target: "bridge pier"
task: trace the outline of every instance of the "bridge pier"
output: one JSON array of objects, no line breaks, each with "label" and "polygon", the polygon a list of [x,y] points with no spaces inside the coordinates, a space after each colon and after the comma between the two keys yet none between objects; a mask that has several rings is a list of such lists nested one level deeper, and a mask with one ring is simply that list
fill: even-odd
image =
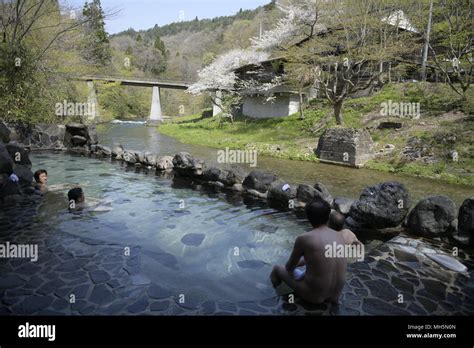
[{"label": "bridge pier", "polygon": [[100,115],[99,114],[99,108],[96,91],[94,84],[92,80],[87,80],[87,85],[89,89],[88,105],[87,110],[88,110],[88,114],[83,116],[87,116],[87,120],[92,122],[97,121]]},{"label": "bridge pier", "polygon": [[160,98],[160,88],[157,86],[153,86],[152,98],[151,105],[149,120],[153,122],[161,121],[163,120],[162,115],[161,105]]}]

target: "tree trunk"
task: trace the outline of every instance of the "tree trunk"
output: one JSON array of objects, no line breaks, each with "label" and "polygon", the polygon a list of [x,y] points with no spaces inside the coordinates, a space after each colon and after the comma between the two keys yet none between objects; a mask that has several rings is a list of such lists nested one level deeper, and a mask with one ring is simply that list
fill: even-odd
[{"label": "tree trunk", "polygon": [[334,114],[336,121],[337,125],[343,125],[343,121],[342,110],[343,101],[342,100],[334,103]]},{"label": "tree trunk", "polygon": [[304,116],[303,103],[303,95],[301,91],[299,91],[299,107],[300,119],[303,120],[304,120]]},{"label": "tree trunk", "polygon": [[426,80],[426,71],[427,61],[428,51],[430,39],[430,35],[432,22],[433,4],[433,0],[431,0],[430,3],[429,15],[426,33],[425,34],[425,41],[424,45],[422,58],[421,75],[421,79],[424,83]]}]

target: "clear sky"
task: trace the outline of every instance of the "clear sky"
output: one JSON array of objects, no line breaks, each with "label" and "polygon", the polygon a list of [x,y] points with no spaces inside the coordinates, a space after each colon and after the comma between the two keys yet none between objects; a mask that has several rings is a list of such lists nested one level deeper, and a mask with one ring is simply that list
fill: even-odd
[{"label": "clear sky", "polygon": [[[114,18],[106,21],[106,29],[109,34],[113,34],[131,28],[138,30],[152,28],[156,23],[160,26],[182,20],[193,20],[196,16],[200,19],[232,15],[241,9],[253,9],[259,6],[267,4],[271,0],[101,0],[102,6],[105,11],[121,10]],[[60,3],[76,9],[81,9],[86,0],[60,0]]]}]

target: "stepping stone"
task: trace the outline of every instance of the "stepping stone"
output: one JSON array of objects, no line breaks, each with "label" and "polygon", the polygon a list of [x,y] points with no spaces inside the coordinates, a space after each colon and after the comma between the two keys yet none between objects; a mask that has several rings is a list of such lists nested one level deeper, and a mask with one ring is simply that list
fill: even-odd
[{"label": "stepping stone", "polygon": [[130,277],[132,284],[133,285],[138,286],[143,285],[147,285],[151,283],[150,279],[147,277],[143,275],[137,274],[139,275],[134,275],[130,276]]},{"label": "stepping stone", "polygon": [[150,307],[151,311],[163,311],[169,308],[170,304],[169,301],[158,301],[160,302],[156,302],[152,303]]},{"label": "stepping stone", "polygon": [[277,306],[278,304],[278,297],[276,297],[272,298],[266,299],[260,302],[260,305],[267,307],[268,307],[272,308]]},{"label": "stepping stone", "polygon": [[283,303],[282,308],[287,311],[293,312],[297,310],[297,305],[288,303]]},{"label": "stepping stone", "polygon": [[257,313],[256,313],[246,310],[240,310],[238,314],[241,316],[255,316],[259,314]]},{"label": "stepping stone", "polygon": [[84,259],[75,259],[73,260],[67,261],[63,263],[56,267],[56,271],[63,272],[72,272],[82,268],[88,263],[88,260]]},{"label": "stepping stone", "polygon": [[94,284],[97,284],[107,282],[111,278],[109,274],[107,272],[100,270],[94,270],[96,271],[92,271],[89,273],[90,277]]},{"label": "stepping stone", "polygon": [[76,299],[86,298],[90,288],[90,285],[88,284],[84,284],[76,287],[69,293],[69,295],[72,294],[74,295]]},{"label": "stepping stone", "polygon": [[218,305],[221,310],[226,311],[235,312],[237,311],[237,307],[235,303],[229,302],[219,302]]},{"label": "stepping stone", "polygon": [[[7,296],[17,297],[18,296],[28,296],[32,294],[32,290],[22,289],[24,288],[19,288],[17,289],[7,290]],[[1,297],[5,296],[6,295],[2,295]]]},{"label": "stepping stone", "polygon": [[15,288],[21,286],[25,284],[25,282],[23,279],[16,275],[8,275],[6,276],[1,276],[0,279],[0,289],[4,289]]},{"label": "stepping stone", "polygon": [[384,280],[380,279],[376,279],[378,280],[372,280],[365,283],[371,293],[374,297],[386,299],[388,301],[396,300],[398,295],[398,291],[388,282]]},{"label": "stepping stone", "polygon": [[158,252],[144,251],[143,253],[157,261],[159,263],[167,267],[171,268],[176,269],[176,267],[174,267],[178,262],[178,261],[175,256],[169,253],[163,252]]},{"label": "stepping stone", "polygon": [[146,297],[143,297],[128,307],[127,308],[127,309],[130,313],[135,314],[142,312],[148,307],[148,301]]},{"label": "stepping stone", "polygon": [[260,260],[246,260],[242,261],[238,261],[237,263],[241,268],[258,269],[259,269],[265,266],[266,264],[266,263]]},{"label": "stepping stone", "polygon": [[211,314],[215,312],[216,308],[216,303],[213,301],[207,301],[202,304],[202,313],[205,314]]},{"label": "stepping stone", "polygon": [[117,301],[119,302],[115,302],[103,309],[102,308],[102,312],[103,314],[112,315],[117,315],[128,303],[124,301]]},{"label": "stepping stone", "polygon": [[65,282],[58,278],[49,282],[48,282],[41,287],[37,292],[40,294],[46,295],[51,293],[55,291],[57,289],[65,285]]},{"label": "stepping stone", "polygon": [[376,315],[410,315],[410,313],[402,308],[393,306],[386,302],[375,298],[364,298],[362,308],[365,314]]},{"label": "stepping stone", "polygon": [[48,307],[53,301],[53,297],[49,296],[42,296],[34,295],[26,298],[24,300],[20,305],[21,310],[22,314],[33,314]]},{"label": "stepping stone", "polygon": [[168,290],[161,287],[157,285],[151,285],[148,290],[148,295],[150,298],[157,299],[162,299],[171,297],[172,293]]},{"label": "stepping stone", "polygon": [[90,302],[100,305],[103,305],[112,302],[115,298],[116,296],[109,290],[105,284],[101,284],[95,286],[89,298]]},{"label": "stepping stone", "polygon": [[[35,275],[28,280],[24,286],[24,288],[31,289],[39,288],[44,281],[44,280],[39,277]],[[1,285],[0,287],[1,289]]]},{"label": "stepping stone", "polygon": [[205,235],[204,234],[190,233],[191,234],[186,234],[186,235],[182,237],[181,242],[186,245],[190,246],[194,246],[196,247],[200,245],[203,241],[205,237]]},{"label": "stepping stone", "polygon": [[266,310],[258,305],[257,303],[253,302],[240,302],[237,304],[239,308],[250,310],[256,312],[264,313]]},{"label": "stepping stone", "polygon": [[59,298],[55,300],[51,307],[52,308],[55,310],[60,311],[64,310],[69,307],[70,303],[70,302],[62,298]]},{"label": "stepping stone", "polygon": [[119,286],[120,286],[120,282],[116,279],[114,279],[106,283],[110,286],[110,287],[115,288]]},{"label": "stepping stone", "polygon": [[81,300],[76,300],[74,304],[73,302],[71,305],[71,309],[74,311],[79,311],[88,306],[88,302],[85,300],[79,299]]}]

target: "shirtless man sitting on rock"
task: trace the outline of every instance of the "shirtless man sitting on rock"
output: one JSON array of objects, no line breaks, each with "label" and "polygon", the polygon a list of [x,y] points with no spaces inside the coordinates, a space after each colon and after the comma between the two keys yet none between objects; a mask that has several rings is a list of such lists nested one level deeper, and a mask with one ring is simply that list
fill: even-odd
[{"label": "shirtless man sitting on rock", "polygon": [[[338,303],[340,295],[345,283],[346,267],[346,258],[329,258],[325,256],[325,250],[328,246],[332,246],[334,241],[339,245],[344,245],[345,241],[343,235],[328,227],[327,225],[331,209],[329,204],[321,199],[317,199],[306,205],[305,209],[308,219],[313,227],[311,231],[305,233],[297,237],[290,257],[285,266],[278,265],[274,266],[270,278],[275,289],[283,281],[294,290],[296,294],[305,300],[312,303],[317,304],[329,301],[333,303]],[[296,280],[293,273],[296,267],[304,265],[306,263],[306,271],[303,280]]]}]

